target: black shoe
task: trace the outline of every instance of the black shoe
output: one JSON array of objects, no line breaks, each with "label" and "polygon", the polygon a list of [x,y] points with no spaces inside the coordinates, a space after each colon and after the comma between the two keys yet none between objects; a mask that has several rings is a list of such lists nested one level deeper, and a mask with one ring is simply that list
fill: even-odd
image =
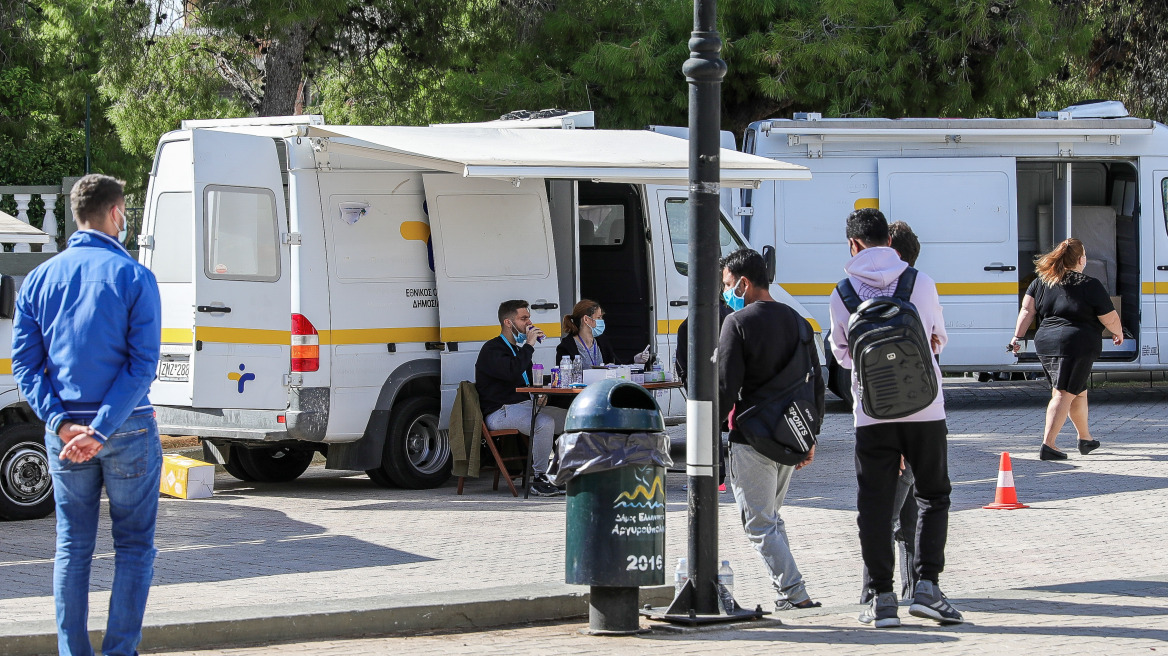
[{"label": "black shoe", "polygon": [[963,616],[949,602],[938,586],[934,582],[927,580],[922,580],[917,583],[915,591],[913,602],[910,608],[910,614],[917,617],[932,619],[944,625],[953,624],[959,624],[963,622]]},{"label": "black shoe", "polygon": [[897,599],[893,592],[874,594],[870,602],[858,616],[858,621],[865,624],[873,624],[877,628],[886,628],[899,627],[901,624],[898,616]]},{"label": "black shoe", "polygon": [[535,477],[530,486],[530,494],[534,496],[543,497],[551,497],[558,496],[563,493],[542,474],[540,474]]},{"label": "black shoe", "polygon": [[823,607],[821,602],[814,602],[809,598],[800,602],[794,603],[789,600],[785,600],[781,602],[776,602],[776,611],[799,610]]},{"label": "black shoe", "polygon": [[1087,455],[1100,446],[1100,441],[1092,439],[1094,440],[1078,440],[1078,446],[1079,452],[1083,455]]},{"label": "black shoe", "polygon": [[1068,457],[1066,453],[1043,444],[1040,450],[1040,459],[1045,461],[1048,460],[1064,460]]}]

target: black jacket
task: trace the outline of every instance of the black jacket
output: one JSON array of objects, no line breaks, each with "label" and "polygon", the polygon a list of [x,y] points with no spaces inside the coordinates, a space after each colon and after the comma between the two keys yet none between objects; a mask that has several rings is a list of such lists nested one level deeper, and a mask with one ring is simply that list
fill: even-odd
[{"label": "black jacket", "polygon": [[[675,363],[675,369],[683,385],[688,385],[688,316],[678,327],[676,340]],[[719,298],[718,306],[719,314],[719,330],[724,323],[727,317],[734,311]]]},{"label": "black jacket", "polygon": [[[556,363],[558,364],[565,355],[571,358],[581,354],[575,338],[576,337],[564,335],[561,339],[556,351]],[[618,364],[613,350],[606,337],[602,335],[594,340],[599,347],[603,362],[602,364]]]},{"label": "black jacket", "polygon": [[527,394],[515,392],[515,388],[527,386],[524,374],[530,379],[534,348],[526,344],[520,347],[504,342],[503,337],[499,336],[485,343],[479,353],[475,367],[475,386],[479,395],[480,406],[484,417],[498,410],[505,405],[521,403],[531,400]]}]

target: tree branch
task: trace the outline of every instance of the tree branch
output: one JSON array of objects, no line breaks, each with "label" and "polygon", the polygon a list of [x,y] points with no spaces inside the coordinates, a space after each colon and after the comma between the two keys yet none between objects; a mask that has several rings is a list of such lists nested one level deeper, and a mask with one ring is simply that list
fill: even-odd
[{"label": "tree branch", "polygon": [[242,96],[243,100],[254,110],[258,111],[262,100],[261,96],[242,74],[238,72],[223,53],[208,47],[202,48],[213,57],[219,75]]}]

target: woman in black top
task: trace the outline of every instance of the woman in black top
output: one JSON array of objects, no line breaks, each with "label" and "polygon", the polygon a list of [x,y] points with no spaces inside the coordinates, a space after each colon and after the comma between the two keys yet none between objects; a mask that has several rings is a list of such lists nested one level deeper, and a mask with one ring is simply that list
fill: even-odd
[{"label": "woman in black top", "polygon": [[[584,368],[602,367],[606,364],[620,364],[607,338],[603,336],[605,325],[603,310],[597,302],[584,298],[574,306],[571,314],[564,316],[562,322],[562,337],[556,351],[556,363],[560,362],[565,355],[570,358],[581,357]],[[645,364],[650,358],[650,350],[648,345],[643,352],[636,354],[633,358],[633,364]]]},{"label": "woman in black top", "polygon": [[1051,252],[1037,259],[1037,277],[1029,287],[1023,300],[1011,346],[1014,352],[1019,351],[1019,343],[1036,315],[1040,321],[1034,341],[1036,351],[1052,387],[1052,397],[1047,408],[1043,444],[1039,452],[1041,460],[1061,460],[1068,456],[1055,447],[1056,438],[1069,414],[1077,432],[1079,453],[1086,455],[1098,447],[1099,442],[1091,437],[1088,427],[1087,388],[1092,366],[1102,351],[1102,331],[1104,327],[1111,331],[1113,343],[1119,346],[1123,341],[1122,326],[1105,288],[1099,281],[1082,273],[1086,263],[1086,253],[1081,241],[1071,238],[1062,242]]}]

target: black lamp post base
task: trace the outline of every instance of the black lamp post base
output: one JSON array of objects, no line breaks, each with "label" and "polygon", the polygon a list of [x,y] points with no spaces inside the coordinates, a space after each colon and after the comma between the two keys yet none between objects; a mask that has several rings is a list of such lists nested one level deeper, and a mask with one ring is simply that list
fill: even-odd
[{"label": "black lamp post base", "polygon": [[723,585],[718,585],[719,613],[698,613],[693,607],[694,584],[690,579],[668,607],[647,607],[640,609],[640,614],[653,620],[690,626],[695,626],[753,620],[758,620],[769,614],[762,610],[761,604],[752,610],[742,608]]}]

